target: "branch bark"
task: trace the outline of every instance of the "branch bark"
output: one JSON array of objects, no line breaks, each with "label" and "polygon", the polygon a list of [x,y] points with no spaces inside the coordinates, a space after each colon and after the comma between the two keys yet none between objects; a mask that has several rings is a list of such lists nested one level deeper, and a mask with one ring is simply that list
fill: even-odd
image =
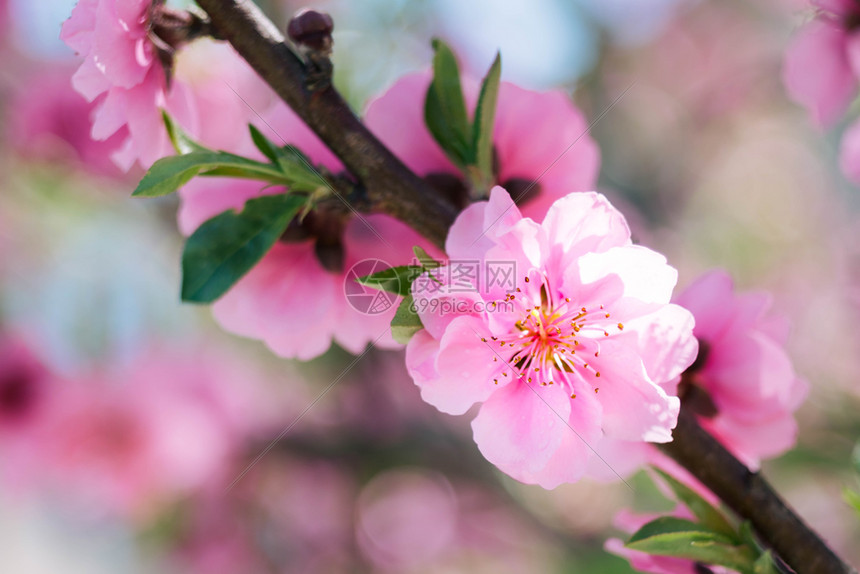
[{"label": "branch bark", "polygon": [[376,210],[390,215],[408,224],[439,247],[443,247],[448,229],[456,216],[455,209],[424,181],[410,170],[364,126],[332,86],[315,92],[307,88],[307,68],[286,43],[278,28],[250,0],[197,0],[221,38],[230,42],[237,51],[339,158],[350,172],[364,184],[370,201]]},{"label": "branch bark", "polygon": [[690,471],[706,486],[740,516],[750,521],[762,539],[798,574],[849,574],[856,571],[840,559],[799,516],[795,514],[759,473],[753,473],[698,424],[694,414],[682,407],[677,427],[673,430],[673,442],[659,445],[662,450]]},{"label": "branch bark", "polygon": [[[425,182],[406,167],[362,125],[333,87],[314,92],[307,88],[307,70],[302,62],[284,42],[284,37],[250,0],[196,0],[209,16],[214,27],[329,147],[367,188],[369,197],[374,207],[403,221],[439,246],[443,246],[447,231],[456,215],[454,209]],[[683,408],[673,442],[660,446],[664,451],[690,471],[740,516],[751,521],[765,543],[799,574],[848,574],[857,572],[840,559],[787,505],[759,474],[751,472],[696,422],[695,415]]]}]

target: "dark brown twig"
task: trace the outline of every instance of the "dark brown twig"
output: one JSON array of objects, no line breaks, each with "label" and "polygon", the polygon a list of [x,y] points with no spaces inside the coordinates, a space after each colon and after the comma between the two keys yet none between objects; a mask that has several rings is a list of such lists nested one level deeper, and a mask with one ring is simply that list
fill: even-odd
[{"label": "dark brown twig", "polygon": [[307,86],[308,69],[285,43],[280,31],[266,18],[255,4],[247,0],[198,0],[198,4],[206,11],[212,24],[218,31],[338,157],[350,172],[364,184],[371,202],[376,210],[400,219],[438,246],[443,246],[447,231],[456,216],[455,209],[419,177],[410,170],[363,125],[333,87],[315,91]]},{"label": "dark brown twig", "polygon": [[770,547],[798,574],[848,574],[856,571],[841,560],[788,506],[759,473],[753,473],[698,424],[694,414],[686,408],[682,408],[677,427],[673,431],[674,441],[659,446],[662,450],[690,471],[706,486],[740,516],[750,521],[763,541]]}]

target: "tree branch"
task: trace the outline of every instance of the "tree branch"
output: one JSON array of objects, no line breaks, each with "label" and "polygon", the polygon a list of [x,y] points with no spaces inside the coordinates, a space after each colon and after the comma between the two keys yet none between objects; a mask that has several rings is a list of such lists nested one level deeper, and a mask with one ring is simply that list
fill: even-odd
[{"label": "tree branch", "polygon": [[695,475],[699,480],[740,516],[750,521],[764,542],[769,546],[798,574],[848,574],[856,571],[840,559],[800,517],[795,514],[759,473],[753,473],[698,424],[693,413],[682,407],[678,423],[673,433],[673,441],[659,446],[666,453]]},{"label": "tree branch", "polygon": [[307,68],[284,42],[284,38],[275,25],[265,17],[257,6],[249,0],[196,0],[208,15],[213,26],[237,51],[339,158],[350,172],[364,184],[371,202],[376,210],[390,215],[408,224],[439,247],[443,247],[447,232],[456,215],[455,209],[424,181],[410,170],[364,126],[332,86],[315,92],[307,88]]},{"label": "tree branch", "polygon": [[[316,92],[307,88],[307,68],[285,43],[278,30],[250,0],[197,0],[199,5],[207,12],[215,28],[329,147],[366,187],[374,207],[403,221],[439,246],[443,246],[447,231],[456,215],[452,206],[447,203],[425,182],[406,167],[364,127],[337,92],[330,86]],[[847,565],[793,512],[760,475],[751,472],[710,435],[699,426],[692,413],[683,408],[672,442],[660,447],[686,468],[743,518],[750,520],[763,540],[777,552],[781,558],[799,574],[849,574],[856,571]]]}]

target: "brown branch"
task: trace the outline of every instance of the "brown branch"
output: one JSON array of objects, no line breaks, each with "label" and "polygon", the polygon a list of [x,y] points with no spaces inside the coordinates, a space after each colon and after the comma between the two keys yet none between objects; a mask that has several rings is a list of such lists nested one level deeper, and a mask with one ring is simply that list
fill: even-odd
[{"label": "brown branch", "polygon": [[[453,208],[404,165],[363,126],[337,92],[329,86],[317,91],[308,89],[308,69],[285,43],[278,29],[249,0],[198,0],[198,4],[206,11],[216,29],[330,148],[344,164],[367,188],[369,197],[375,208],[405,222],[441,247],[455,215]],[[761,537],[789,565],[799,574],[848,574],[856,571],[843,562],[829,548],[781,499],[761,476],[750,471],[697,424],[693,414],[683,408],[673,442],[662,446],[663,450],[691,472],[742,517],[751,521]]]},{"label": "brown branch", "polygon": [[763,541],[769,546],[798,574],[848,574],[856,571],[840,559],[800,517],[795,514],[759,473],[753,473],[698,424],[695,415],[686,408],[682,408],[678,423],[673,433],[674,441],[659,446],[662,450],[690,471],[706,486],[740,516],[750,521]]},{"label": "brown branch", "polygon": [[423,180],[411,171],[364,126],[333,87],[313,91],[308,88],[306,66],[284,42],[284,37],[252,1],[246,0],[198,0],[198,4],[206,11],[213,26],[237,51],[339,158],[350,172],[364,184],[374,209],[393,216],[408,224],[436,245],[442,247],[448,230],[456,215],[455,210]]}]

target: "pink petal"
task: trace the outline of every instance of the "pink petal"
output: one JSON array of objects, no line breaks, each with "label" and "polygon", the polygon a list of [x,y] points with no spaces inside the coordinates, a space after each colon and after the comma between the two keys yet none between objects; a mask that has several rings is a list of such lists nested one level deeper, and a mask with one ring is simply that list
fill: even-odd
[{"label": "pink petal", "polygon": [[807,108],[816,123],[823,126],[832,124],[845,112],[856,91],[857,85],[846,51],[847,36],[845,31],[832,23],[818,20],[814,21],[803,28],[789,46],[786,54],[783,71],[783,80],[790,97]]},{"label": "pink petal", "polygon": [[[508,371],[503,360],[493,361],[495,354],[489,345],[481,341],[481,337],[489,339],[490,334],[481,321],[472,317],[459,317],[450,323],[439,343],[438,354],[435,359],[435,378],[427,379],[420,375],[415,379],[421,390],[422,398],[442,411],[451,414],[464,414],[474,403],[484,401],[510,381],[514,373],[509,372],[507,377],[502,376],[501,372]],[[413,360],[427,359],[421,356],[427,352],[428,341],[423,337],[417,344],[420,348],[412,350]],[[425,375],[430,373],[426,364],[421,370]],[[494,384],[493,378],[499,379],[499,384]]]},{"label": "pink petal", "polygon": [[403,76],[381,96],[370,102],[364,117],[365,122],[370,130],[409,167],[418,174],[423,175],[430,173],[446,173],[457,174],[458,170],[452,164],[427,130],[424,120],[424,101],[432,76],[427,71]]},{"label": "pink petal", "polygon": [[92,36],[95,25],[99,0],[79,0],[73,9],[69,18],[63,23],[60,35],[60,39],[77,52],[81,54],[86,54],[91,49],[92,41]]},{"label": "pink petal", "polygon": [[797,423],[792,415],[788,414],[757,424],[753,424],[737,421],[727,417],[719,417],[703,422],[703,426],[754,471],[759,469],[762,458],[770,458],[782,454],[793,446],[796,441],[798,429]]},{"label": "pink petal", "polygon": [[583,115],[573,104],[569,96],[561,91],[540,93],[523,89],[513,84],[502,82],[497,107],[494,141],[498,152],[500,166],[499,183],[514,178],[539,181],[540,194],[523,204],[523,214],[539,221],[544,216],[552,203],[571,192],[594,190],[600,159],[599,149],[588,133],[588,125]]},{"label": "pink petal", "polygon": [[95,111],[92,124],[91,135],[94,140],[105,140],[125,126],[128,120],[128,108],[127,91],[120,89],[111,89],[105,98]]},{"label": "pink petal", "polygon": [[504,472],[519,480],[529,480],[545,468],[561,443],[564,433],[573,433],[568,426],[572,401],[561,385],[538,387],[519,381],[497,390],[489,397],[472,423],[474,438],[482,454]]},{"label": "pink petal", "polygon": [[697,357],[699,345],[697,339],[693,336],[694,318],[689,311],[677,305],[671,304],[659,307],[655,312],[630,320],[624,319],[625,330],[621,337],[635,338],[647,372],[652,381],[660,385],[672,381],[691,365]]},{"label": "pink petal", "polygon": [[457,218],[449,231],[446,241],[446,251],[451,259],[469,260],[481,258],[485,252],[495,244],[494,239],[505,233],[522,218],[520,211],[503,188],[497,186],[492,189],[489,201],[476,203],[466,208]]},{"label": "pink petal", "polygon": [[625,247],[616,247],[602,253],[588,253],[579,258],[579,268],[581,281],[587,285],[611,274],[619,277],[623,283],[625,296],[647,303],[667,303],[671,300],[672,291],[677,281],[677,271],[667,264],[665,256],[642,246],[629,246]]},{"label": "pink petal", "polygon": [[723,270],[717,269],[704,274],[691,284],[675,298],[675,303],[691,311],[696,320],[695,332],[697,336],[709,341],[716,341],[727,328],[733,315],[726,312],[726,304],[734,299],[734,288],[731,276]]},{"label": "pink petal", "polygon": [[232,289],[213,305],[213,314],[224,329],[240,335],[263,340],[277,355],[290,358],[310,359],[324,352],[330,346],[332,334],[338,325],[334,302],[339,293],[340,277],[326,272],[317,262],[312,242],[288,244],[279,243],[244,277]]},{"label": "pink petal", "polygon": [[649,379],[638,353],[622,342],[608,338],[601,343],[601,357],[592,361],[594,368],[602,373],[600,378],[589,378],[589,383],[599,390],[598,397],[603,407],[603,428],[608,438],[622,440],[656,442],[668,442],[672,440],[671,431],[676,426],[680,403],[677,397],[671,397]]},{"label": "pink petal", "polygon": [[795,400],[792,394],[796,377],[790,360],[785,351],[768,338],[756,332],[749,332],[724,339],[712,347],[702,375],[702,381],[720,411],[726,410],[736,417],[754,421],[785,409],[784,405]]},{"label": "pink petal", "polygon": [[565,259],[570,260],[588,252],[605,251],[611,247],[630,245],[630,231],[622,214],[615,209],[604,196],[591,192],[571,193],[555,202],[549,209],[542,223],[547,232],[549,241],[556,249],[564,253]]},{"label": "pink petal", "polygon": [[229,209],[241,211],[246,201],[250,199],[266,195],[282,193],[284,189],[273,187],[267,187],[265,183],[245,180],[224,178],[196,178],[184,186],[179,192],[182,200],[177,214],[179,230],[185,235],[189,235],[204,222]]},{"label": "pink petal", "polygon": [[561,430],[561,441],[544,468],[528,477],[521,478],[524,482],[537,484],[546,489],[552,489],[564,483],[570,483],[579,480],[591,466],[591,459],[596,457],[594,453],[595,446],[600,444],[600,423],[602,416],[602,407],[592,392],[583,387],[577,391],[577,398],[570,401],[571,409],[569,423],[572,428],[567,431]]},{"label": "pink petal", "polygon": [[94,101],[98,96],[111,88],[111,84],[103,74],[98,69],[94,61],[91,57],[87,57],[71,78],[71,82],[73,87],[90,102]]}]

